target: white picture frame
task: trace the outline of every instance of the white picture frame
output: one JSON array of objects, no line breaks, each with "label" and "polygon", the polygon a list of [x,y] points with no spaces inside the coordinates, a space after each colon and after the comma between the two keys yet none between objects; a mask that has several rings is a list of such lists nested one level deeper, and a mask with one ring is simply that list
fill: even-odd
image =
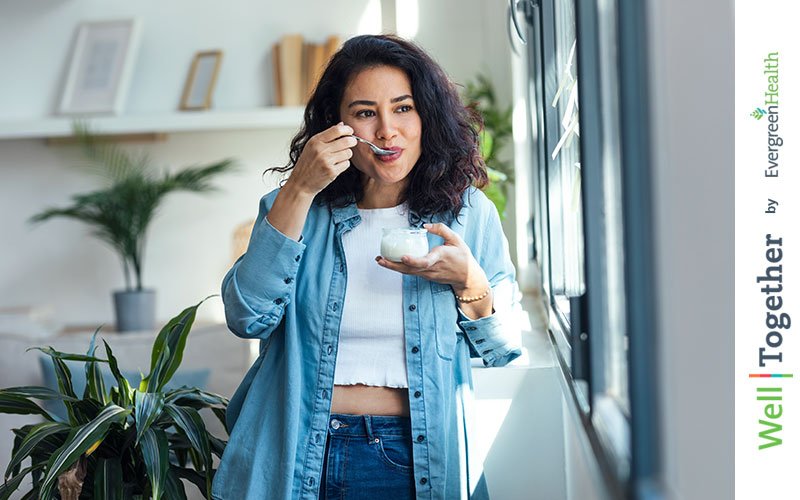
[{"label": "white picture frame", "polygon": [[140,22],[135,18],[116,20],[83,22],[78,27],[68,72],[57,113],[64,115],[81,114],[106,114],[117,115],[122,114],[139,42]]}]

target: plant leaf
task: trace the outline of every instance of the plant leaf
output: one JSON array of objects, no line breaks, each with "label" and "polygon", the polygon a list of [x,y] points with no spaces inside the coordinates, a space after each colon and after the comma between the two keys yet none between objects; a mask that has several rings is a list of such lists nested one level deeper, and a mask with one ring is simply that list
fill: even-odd
[{"label": "plant leaf", "polygon": [[152,492],[152,500],[158,500],[164,492],[164,484],[167,478],[167,472],[169,465],[169,447],[166,434],[163,430],[150,427],[143,434],[140,443],[143,459],[145,463],[150,481]]},{"label": "plant leaf", "polygon": [[75,422],[72,424],[75,426],[83,425],[93,420],[102,411],[104,407],[100,402],[93,399],[83,399],[76,402],[67,403],[71,408]]},{"label": "plant leaf", "polygon": [[181,406],[195,406],[191,403],[200,403],[200,408],[216,405],[227,407],[229,400],[221,395],[205,391],[192,387],[184,387],[172,390],[166,393],[165,401],[171,403]]},{"label": "plant leaf", "polygon": [[19,487],[22,481],[27,474],[42,468],[45,464],[39,463],[22,470],[21,472],[2,484],[0,484],[0,500],[8,500],[11,496]]},{"label": "plant leaf", "polygon": [[47,474],[44,478],[40,492],[40,497],[49,498],[58,476],[76,462],[83,453],[87,450],[97,441],[104,438],[111,424],[124,422],[131,411],[110,403],[93,421],[76,429],[75,435],[70,435],[64,445],[50,458],[47,468]]},{"label": "plant leaf", "polygon": [[[87,361],[85,364],[85,372],[86,384],[83,396],[84,399],[92,398],[104,405],[106,404],[106,392],[104,380],[100,369],[96,361]],[[89,347],[86,355],[94,357],[96,336],[100,329],[99,326],[95,331],[91,339]]]},{"label": "plant leaf", "polygon": [[185,433],[191,444],[194,451],[199,455],[200,463],[195,463],[195,467],[202,466],[206,473],[206,479],[208,496],[210,496],[212,464],[210,446],[206,429],[201,417],[197,411],[191,408],[183,407],[172,404],[165,404],[165,410],[172,418],[176,426]]},{"label": "plant leaf", "polygon": [[171,352],[169,345],[165,345],[153,370],[149,375],[140,382],[139,390],[143,392],[159,392],[162,390],[159,386],[164,373],[167,369]]},{"label": "plant leaf", "polygon": [[220,439],[210,434],[208,436],[211,449],[212,453],[218,456],[217,457],[221,458],[225,448],[227,444],[227,442]]},{"label": "plant leaf", "polygon": [[184,485],[180,479],[174,471],[172,467],[170,467],[167,472],[167,479],[165,485],[165,498],[172,500],[187,500],[187,498]]},{"label": "plant leaf", "polygon": [[171,465],[170,468],[179,478],[188,480],[192,483],[203,493],[206,498],[210,498],[210,495],[207,495],[205,489],[206,483],[203,474],[191,469]]},{"label": "plant leaf", "polygon": [[227,435],[230,436],[230,431],[228,427],[226,414],[228,409],[224,408],[220,408],[212,407],[211,409],[212,411],[223,426]]},{"label": "plant leaf", "polygon": [[120,457],[114,457],[112,458],[104,458],[98,460],[94,470],[94,498],[106,500],[124,500],[123,476]]},{"label": "plant leaf", "polygon": [[20,386],[0,390],[1,393],[42,400],[49,400],[58,399],[66,401],[77,401],[77,398],[76,398],[62,394],[49,388],[37,386]]},{"label": "plant leaf", "polygon": [[[171,378],[181,363],[187,337],[194,322],[197,310],[208,297],[195,305],[187,308],[169,321],[160,331],[153,345],[151,356],[151,372],[146,379],[148,383],[148,391],[155,392],[160,391]],[[151,382],[165,347],[169,347],[170,356],[165,357],[166,366],[159,371],[159,377]]]},{"label": "plant leaf", "polygon": [[15,450],[7,468],[4,476],[7,480],[13,469],[19,465],[24,459],[30,455],[40,442],[49,436],[61,433],[67,434],[70,428],[67,424],[54,422],[46,422],[34,426],[21,442],[19,448]]},{"label": "plant leaf", "polygon": [[25,350],[27,352],[33,350],[38,350],[53,358],[72,361],[81,361],[108,362],[106,360],[89,355],[69,353],[54,350],[50,345],[46,347],[31,347]]},{"label": "plant leaf", "polygon": [[108,359],[109,367],[117,382],[117,387],[119,398],[118,405],[122,407],[126,408],[131,404],[132,392],[131,386],[125,377],[121,373],[118,367],[117,361],[113,354],[112,350],[105,340],[103,340]]},{"label": "plant leaf", "polygon": [[135,393],[135,415],[137,431],[136,442],[138,443],[144,433],[161,414],[164,406],[164,397],[163,393],[144,393],[137,391]]},{"label": "plant leaf", "polygon": [[54,418],[46,411],[37,404],[22,396],[12,394],[8,394],[1,390],[0,391],[0,413],[15,414],[35,414],[40,415],[50,421],[54,421]]}]

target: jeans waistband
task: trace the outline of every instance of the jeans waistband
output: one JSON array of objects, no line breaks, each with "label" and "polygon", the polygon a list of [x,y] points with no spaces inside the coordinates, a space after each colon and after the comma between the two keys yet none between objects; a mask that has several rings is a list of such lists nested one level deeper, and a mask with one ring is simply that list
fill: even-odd
[{"label": "jeans waistband", "polygon": [[376,435],[383,436],[392,436],[411,437],[411,423],[409,417],[393,416],[357,415],[332,413],[329,420],[328,431],[331,436],[341,435],[344,436],[356,436],[367,437],[371,439]]}]

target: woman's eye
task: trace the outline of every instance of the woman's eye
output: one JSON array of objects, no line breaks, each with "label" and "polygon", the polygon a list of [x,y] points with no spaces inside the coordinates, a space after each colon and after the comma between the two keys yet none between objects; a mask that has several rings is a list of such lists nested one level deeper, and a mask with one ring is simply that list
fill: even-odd
[{"label": "woman's eye", "polygon": [[375,115],[374,111],[372,110],[364,109],[366,110],[361,110],[357,112],[356,111],[356,116],[359,117],[371,117]]},{"label": "woman's eye", "polygon": [[398,108],[398,112],[404,113],[412,110],[414,108],[410,105],[403,105]]}]

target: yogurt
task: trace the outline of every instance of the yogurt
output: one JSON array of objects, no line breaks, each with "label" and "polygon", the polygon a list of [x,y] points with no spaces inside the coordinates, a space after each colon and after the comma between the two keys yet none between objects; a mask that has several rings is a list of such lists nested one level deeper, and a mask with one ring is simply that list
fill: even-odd
[{"label": "yogurt", "polygon": [[381,256],[389,261],[400,262],[403,255],[408,255],[414,257],[422,257],[428,254],[429,250],[428,240],[426,235],[427,230],[423,228],[384,228],[381,243]]}]

